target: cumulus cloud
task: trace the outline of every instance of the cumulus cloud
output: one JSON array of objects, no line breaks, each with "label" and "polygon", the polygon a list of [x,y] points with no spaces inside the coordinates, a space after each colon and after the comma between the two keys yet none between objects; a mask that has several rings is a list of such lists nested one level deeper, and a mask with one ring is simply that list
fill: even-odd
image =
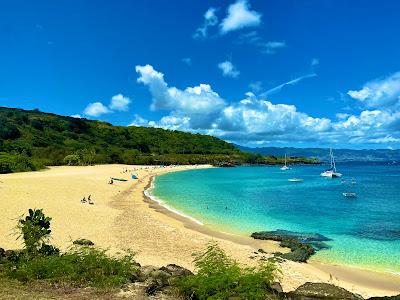
[{"label": "cumulus cloud", "polygon": [[89,103],[87,107],[85,108],[84,113],[85,115],[93,117],[98,117],[104,114],[110,113],[111,112],[108,107],[104,105],[100,102],[96,102],[92,103]]},{"label": "cumulus cloud", "polygon": [[81,118],[83,117],[79,114],[74,114],[69,117],[77,118]]},{"label": "cumulus cloud", "polygon": [[[230,102],[226,101],[207,84],[201,84],[183,89],[168,86],[162,73],[157,71],[150,65],[135,67],[139,75],[138,82],[147,86],[152,96],[152,108],[166,110],[166,114],[158,120],[148,121],[136,115],[133,124],[208,134],[222,138],[229,141],[245,145],[254,145],[275,144],[319,145],[324,146],[336,143],[348,143],[356,145],[380,145],[391,146],[400,144],[400,112],[384,110],[365,110],[357,115],[338,113],[335,121],[328,118],[323,118],[312,116],[298,110],[296,106],[280,103],[276,104],[267,99],[267,95],[257,96],[251,92],[246,93],[246,97],[240,101]],[[300,77],[291,82],[298,82]]]},{"label": "cumulus cloud", "polygon": [[399,109],[400,105],[400,71],[393,74],[384,78],[378,79],[373,80],[368,82],[359,90],[349,90],[347,93],[350,97],[359,101],[366,105],[367,107],[374,108]]},{"label": "cumulus cloud", "polygon": [[212,7],[211,7],[205,12],[204,17],[203,24],[199,27],[198,27],[193,35],[193,39],[205,38],[208,36],[208,32],[209,28],[217,25],[218,23],[218,18],[216,14],[217,10],[216,8]]},{"label": "cumulus cloud", "polygon": [[152,97],[152,101],[151,108],[154,110],[169,110],[179,114],[187,114],[191,116],[190,121],[190,125],[194,128],[203,128],[224,105],[224,101],[217,93],[213,91],[210,85],[206,84],[202,84],[182,90],[175,87],[168,87],[168,86],[164,79],[164,74],[155,70],[151,65],[146,65],[144,66],[136,66],[136,71],[139,75],[138,82],[148,86]]},{"label": "cumulus cloud", "polygon": [[218,68],[222,71],[223,76],[226,77],[236,78],[238,77],[240,73],[234,65],[229,61],[225,61],[218,64]]},{"label": "cumulus cloud", "polygon": [[109,107],[111,110],[124,111],[128,111],[128,107],[131,101],[130,98],[126,97],[121,94],[116,94],[118,95],[114,95],[111,99],[111,102],[109,106]]},{"label": "cumulus cloud", "polygon": [[240,29],[247,27],[254,27],[260,25],[261,21],[261,14],[255,11],[250,9],[250,5],[247,0],[239,0],[229,6],[227,10],[227,15],[222,21],[220,25],[220,32],[223,34]]}]

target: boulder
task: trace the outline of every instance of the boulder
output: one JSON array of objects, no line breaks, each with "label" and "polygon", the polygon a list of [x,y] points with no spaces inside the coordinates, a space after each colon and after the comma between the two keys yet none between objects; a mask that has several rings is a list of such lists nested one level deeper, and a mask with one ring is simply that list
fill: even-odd
[{"label": "boulder", "polygon": [[166,266],[164,266],[159,269],[162,271],[164,271],[170,274],[175,277],[180,277],[192,275],[194,274],[189,270],[175,264],[169,264]]},{"label": "boulder", "polygon": [[279,294],[283,293],[283,289],[280,283],[278,282],[274,282],[273,284],[272,282],[271,289],[272,291],[278,294]]},{"label": "boulder", "polygon": [[148,277],[145,281],[144,283],[146,287],[145,289],[147,295],[153,295],[164,288],[165,287],[170,285],[169,281],[171,277],[171,274],[161,270],[156,270],[152,272],[151,272]]},{"label": "boulder", "polygon": [[287,293],[285,297],[289,300],[318,300],[316,299],[323,300],[362,300],[363,298],[350,292],[345,289],[331,284],[323,283],[314,283],[308,282],[300,286],[295,291]]},{"label": "boulder", "polygon": [[78,239],[74,241],[73,242],[74,245],[89,246],[93,246],[94,244],[91,240],[85,239]]}]

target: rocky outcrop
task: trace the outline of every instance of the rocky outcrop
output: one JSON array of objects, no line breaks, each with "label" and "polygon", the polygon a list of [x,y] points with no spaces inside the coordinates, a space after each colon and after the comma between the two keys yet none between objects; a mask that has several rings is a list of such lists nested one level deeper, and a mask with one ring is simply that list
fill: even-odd
[{"label": "rocky outcrop", "polygon": [[292,300],[362,300],[363,298],[350,292],[345,289],[331,284],[323,283],[315,283],[307,282],[292,292],[290,292],[283,296],[283,299]]},{"label": "rocky outcrop", "polygon": [[170,264],[159,268],[152,266],[144,266],[140,268],[140,279],[143,283],[145,294],[150,295],[154,295],[162,291],[165,292],[166,289],[170,289],[173,285],[175,279],[180,277],[192,275],[193,273],[189,270],[174,264]]},{"label": "rocky outcrop", "polygon": [[254,232],[251,236],[256,239],[279,241],[281,246],[291,249],[291,253],[282,253],[278,252],[273,255],[286,259],[299,262],[306,262],[312,254],[313,255],[316,251],[324,249],[328,249],[330,247],[324,242],[332,240],[322,235],[317,233],[302,233],[283,230],[278,230],[274,231],[270,231]]}]

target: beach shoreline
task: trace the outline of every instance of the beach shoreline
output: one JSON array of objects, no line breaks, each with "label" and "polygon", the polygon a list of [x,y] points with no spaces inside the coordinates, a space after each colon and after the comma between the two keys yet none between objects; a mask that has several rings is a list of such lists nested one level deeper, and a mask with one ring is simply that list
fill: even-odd
[{"label": "beach shoreline", "polygon": [[[383,288],[387,290],[393,290],[393,295],[397,295],[400,291],[400,276],[387,272],[365,269],[354,266],[326,263],[315,260],[311,260],[306,264],[325,273],[332,278],[331,282],[341,285],[341,279],[349,284],[357,285],[360,284],[371,287]],[[225,239],[238,244],[245,245],[260,249],[268,242],[272,245],[276,247],[275,251],[279,251],[284,253],[290,250],[286,248],[280,247],[279,243],[271,241],[263,241],[265,244],[259,243],[260,241],[244,235],[229,233],[205,226],[202,222],[177,210],[172,208],[156,197],[150,193],[154,186],[155,175],[150,178],[149,182],[144,191],[145,202],[149,203],[149,207],[158,212],[162,213],[183,223],[185,228],[199,232],[208,235],[213,238]],[[266,252],[272,252],[270,250]]]},{"label": "beach shoreline", "polygon": [[[271,253],[282,249],[276,242],[255,240],[250,237],[237,236],[215,230],[205,225],[201,225],[170,210],[145,195],[145,191],[151,186],[151,178],[169,172],[210,167],[212,166],[178,166],[161,168],[152,166],[105,165],[82,167],[52,167],[44,171],[0,175],[3,182],[0,187],[1,198],[0,207],[4,213],[3,223],[0,229],[0,246],[7,249],[20,248],[20,244],[9,232],[15,225],[15,219],[30,208],[43,208],[45,213],[52,218],[52,242],[62,249],[66,249],[71,245],[71,241],[78,238],[87,238],[95,242],[97,246],[116,252],[126,249],[130,249],[136,252],[137,261],[142,264],[160,266],[172,263],[194,270],[192,253],[202,251],[210,240],[216,240],[227,253],[242,264],[255,265],[262,254],[256,253],[259,248]],[[400,293],[400,276],[361,270],[355,268],[321,264],[313,261],[307,264],[286,261],[281,264],[282,273],[281,282],[284,291],[292,290],[307,282],[326,282],[336,284],[365,297],[395,295]],[[90,206],[80,203],[82,195],[92,194],[95,205]],[[107,184],[109,177],[123,177],[128,182],[117,182],[112,185]],[[140,180],[131,180],[130,172],[122,173],[123,169],[131,169],[138,176]]]}]

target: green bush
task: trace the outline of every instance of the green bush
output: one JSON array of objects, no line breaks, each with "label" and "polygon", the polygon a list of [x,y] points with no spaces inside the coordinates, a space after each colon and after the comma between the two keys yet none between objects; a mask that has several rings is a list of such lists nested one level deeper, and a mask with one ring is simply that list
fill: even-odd
[{"label": "green bush", "polygon": [[19,219],[18,222],[17,229],[19,229],[21,233],[20,235],[23,239],[25,248],[29,254],[37,254],[38,250],[41,249],[46,252],[45,242],[46,242],[51,232],[50,228],[50,224],[51,218],[44,215],[42,209],[29,209],[28,215]]},{"label": "green bush", "polygon": [[20,260],[16,263],[7,265],[6,273],[9,277],[24,282],[35,280],[46,280],[55,283],[72,283],[79,286],[92,286],[102,288],[107,288],[118,287],[125,283],[137,280],[139,273],[139,269],[133,259],[133,254],[128,254],[121,257],[114,257],[107,255],[105,251],[91,248],[75,248],[62,255],[42,256],[38,256],[28,260]]},{"label": "green bush", "polygon": [[257,268],[247,267],[243,268],[234,260],[227,256],[217,243],[210,243],[204,253],[195,254],[195,258],[194,262],[197,270],[196,274],[182,278],[176,283],[183,295],[189,299],[228,299],[231,297],[237,297],[240,299],[277,299],[271,290],[271,285],[274,281],[277,274],[277,270],[275,264],[271,262],[262,262]]}]

